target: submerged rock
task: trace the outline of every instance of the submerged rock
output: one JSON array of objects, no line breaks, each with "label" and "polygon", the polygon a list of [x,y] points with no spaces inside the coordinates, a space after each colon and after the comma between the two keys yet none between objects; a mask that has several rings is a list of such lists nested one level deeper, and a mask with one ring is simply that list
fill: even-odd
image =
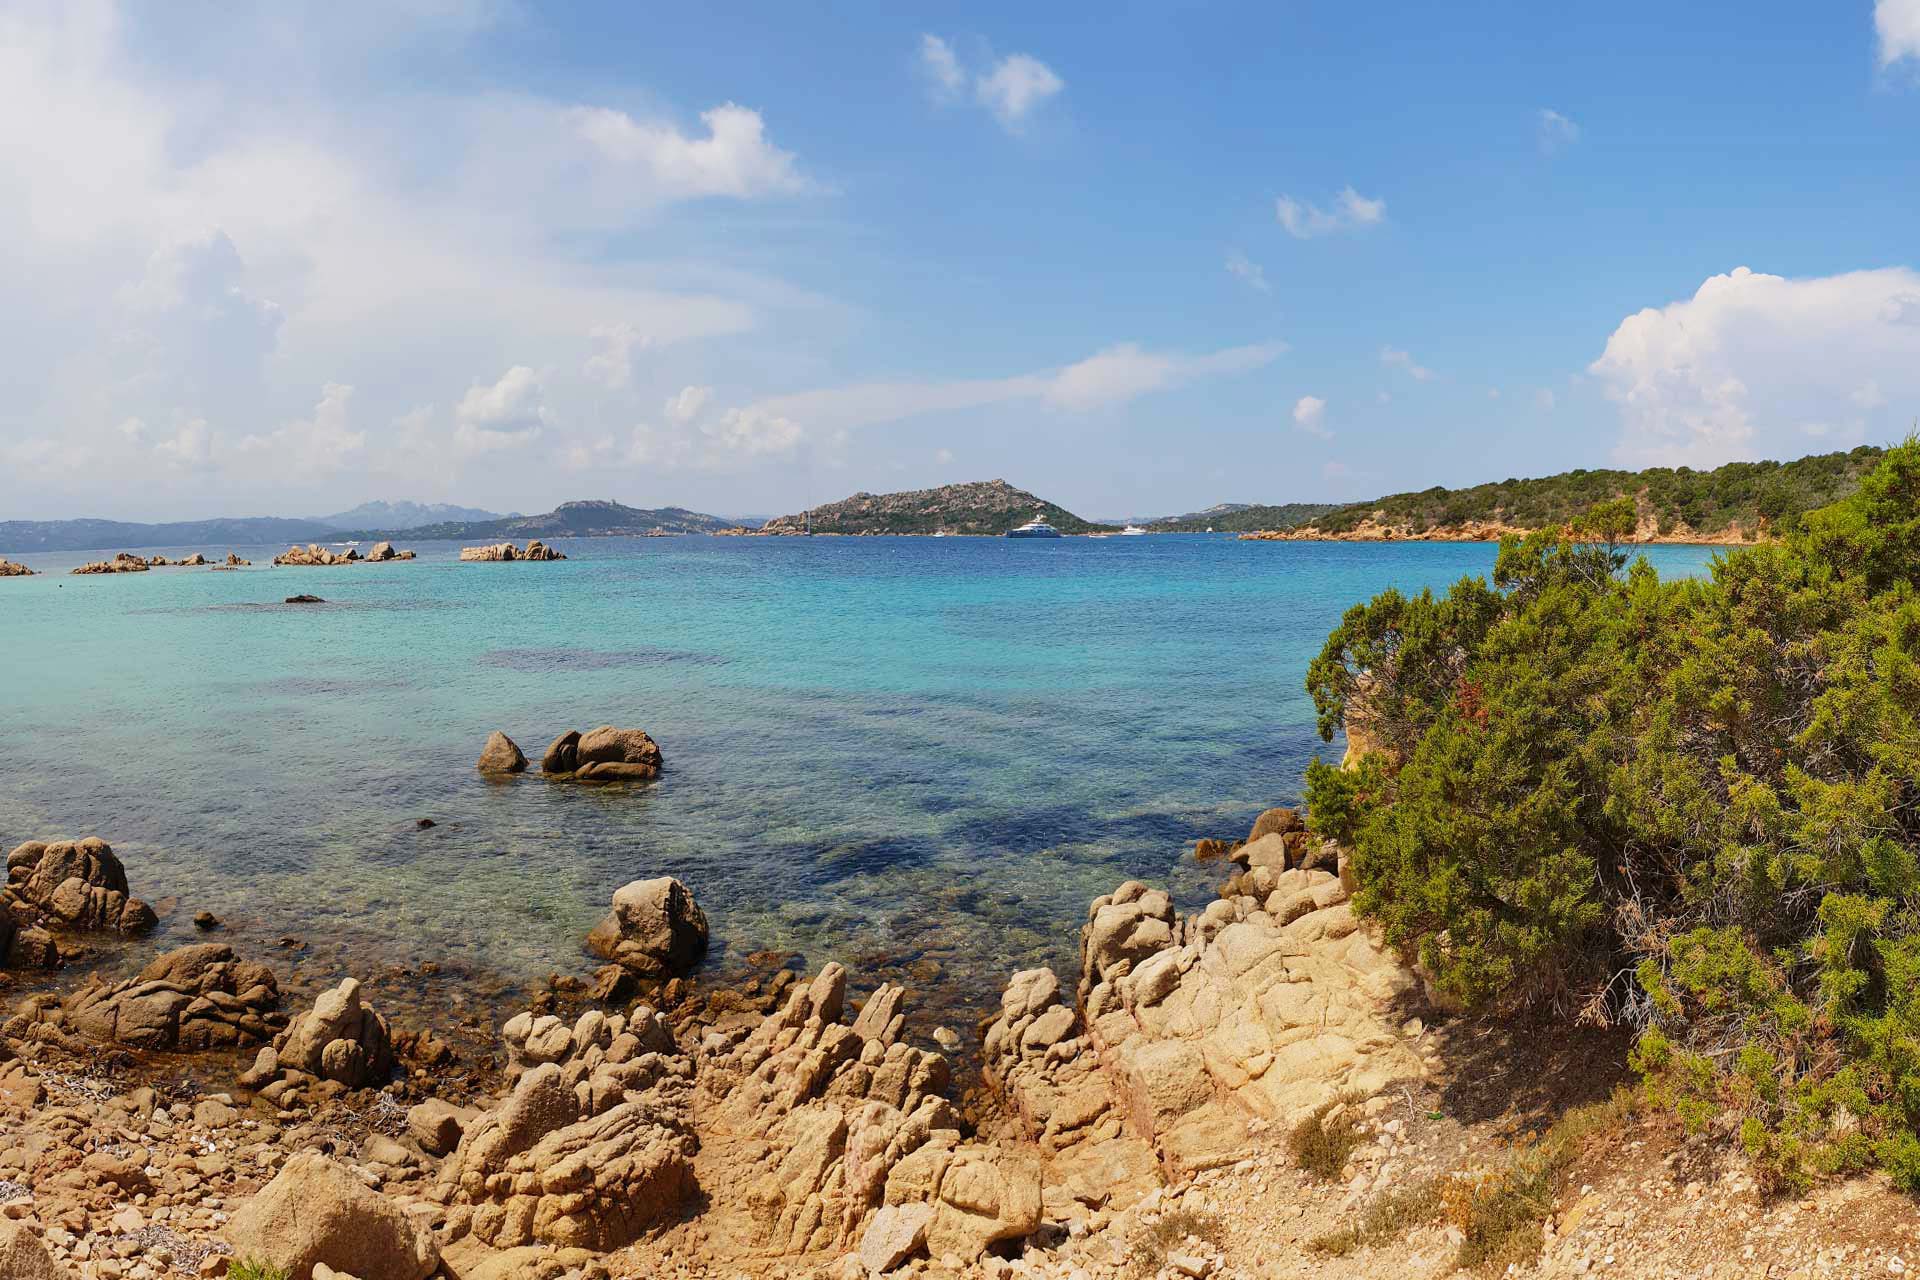
[{"label": "submerged rock", "polygon": [[684,975],[705,951],[710,937],[707,918],[686,886],[673,877],[633,881],[614,892],[609,914],[588,934],[587,949],[640,977],[663,979]]},{"label": "submerged rock", "polygon": [[488,738],[476,766],[482,773],[519,773],[527,769],[527,760],[518,747],[504,732],[496,730]]},{"label": "submerged rock", "polygon": [[569,730],[557,737],[544,752],[541,762],[541,772],[551,774],[561,774],[572,773],[578,765],[578,746],[582,735],[576,730]]},{"label": "submerged rock", "polygon": [[574,749],[575,766],[573,774],[576,780],[649,780],[659,775],[664,759],[656,742],[644,731],[604,725],[580,735]]}]

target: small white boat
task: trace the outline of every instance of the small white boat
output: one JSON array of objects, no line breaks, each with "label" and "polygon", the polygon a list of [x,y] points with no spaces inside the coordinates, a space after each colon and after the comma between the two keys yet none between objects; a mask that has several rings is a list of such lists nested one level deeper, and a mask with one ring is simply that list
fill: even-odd
[{"label": "small white boat", "polygon": [[1063,535],[1040,515],[1036,516],[1025,524],[1008,531],[1005,536],[1010,539],[1059,538]]},{"label": "small white boat", "polygon": [[1143,536],[1149,531],[1131,523],[1128,523],[1120,532],[1120,536]]}]

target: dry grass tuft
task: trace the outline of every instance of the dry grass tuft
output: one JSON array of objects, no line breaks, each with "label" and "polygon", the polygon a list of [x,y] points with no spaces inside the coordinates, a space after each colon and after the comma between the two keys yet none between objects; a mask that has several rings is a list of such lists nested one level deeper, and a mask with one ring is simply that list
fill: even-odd
[{"label": "dry grass tuft", "polygon": [[1361,1141],[1353,1116],[1353,1109],[1345,1099],[1338,1099],[1324,1105],[1294,1126],[1288,1137],[1288,1146],[1296,1165],[1311,1176],[1322,1181],[1334,1181],[1340,1178],[1349,1158]]}]

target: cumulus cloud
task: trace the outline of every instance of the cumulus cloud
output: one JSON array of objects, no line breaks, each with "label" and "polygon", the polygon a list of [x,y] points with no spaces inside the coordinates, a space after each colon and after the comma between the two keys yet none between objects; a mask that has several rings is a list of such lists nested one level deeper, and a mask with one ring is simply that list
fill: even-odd
[{"label": "cumulus cloud", "polygon": [[712,388],[704,386],[687,386],[667,400],[665,407],[666,416],[675,423],[684,424],[690,422],[699,416],[711,397]]},{"label": "cumulus cloud", "polygon": [[1296,402],[1292,411],[1292,418],[1297,428],[1323,439],[1330,439],[1332,434],[1325,422],[1326,401],[1322,398],[1306,394]]},{"label": "cumulus cloud", "polygon": [[1407,351],[1384,345],[1378,355],[1382,366],[1401,369],[1417,381],[1427,381],[1432,379],[1434,371],[1417,363]]},{"label": "cumulus cloud", "polygon": [[651,345],[652,339],[627,323],[594,327],[588,336],[601,348],[586,361],[583,370],[584,376],[610,390],[625,389],[632,381],[632,358],[635,351],[644,349]]},{"label": "cumulus cloud", "polygon": [[807,186],[792,154],[771,145],[760,113],[728,102],[700,114],[707,131],[704,136],[690,136],[668,122],[638,120],[623,111],[602,107],[574,107],[567,113],[579,133],[618,174],[629,174],[672,198],[719,196],[746,198],[803,191]]},{"label": "cumulus cloud", "polygon": [[470,452],[489,452],[524,444],[539,436],[550,420],[545,403],[542,375],[526,365],[515,365],[493,383],[475,382],[455,407],[456,442]]},{"label": "cumulus cloud", "polygon": [[[270,433],[244,435],[237,446],[242,454],[260,455],[268,465],[310,475],[337,471],[358,461],[366,446],[367,434],[350,428],[348,415],[354,387],[331,382],[322,389],[321,397],[309,418],[293,421]],[[196,424],[204,433],[205,423]]]},{"label": "cumulus cloud", "polygon": [[1276,219],[1288,233],[1296,238],[1305,239],[1376,225],[1385,219],[1386,200],[1365,198],[1350,185],[1338,193],[1330,207],[1323,207],[1283,194],[1275,199]]},{"label": "cumulus cloud", "polygon": [[1876,0],[1874,15],[1880,64],[1884,69],[1905,60],[1920,62],[1920,0]]},{"label": "cumulus cloud", "polygon": [[936,99],[945,103],[969,99],[987,110],[1008,132],[1017,132],[1039,106],[1065,89],[1065,81],[1046,63],[1027,53],[1014,53],[972,69],[964,64],[951,42],[933,34],[923,34],[919,48],[919,64]]},{"label": "cumulus cloud", "polygon": [[1580,126],[1561,112],[1543,107],[1537,114],[1536,121],[1537,142],[1543,154],[1551,156],[1577,142],[1581,134]]},{"label": "cumulus cloud", "polygon": [[1229,250],[1225,262],[1225,268],[1229,273],[1245,282],[1248,286],[1261,293],[1271,293],[1271,287],[1264,274],[1264,269],[1261,265],[1250,260],[1245,254],[1238,250]]},{"label": "cumulus cloud", "polygon": [[1798,456],[1812,436],[1829,448],[1894,437],[1901,427],[1900,414],[1884,406],[1920,404],[1920,273],[1898,266],[1797,280],[1740,269],[1707,279],[1690,298],[1626,317],[1588,370],[1619,409],[1623,434],[1617,452],[1626,463],[1712,466],[1732,459]]},{"label": "cumulus cloud", "polygon": [[[568,405],[600,388],[657,402],[666,386],[635,387],[634,353],[642,348],[752,330],[774,308],[822,305],[777,281],[683,257],[657,266],[629,252],[601,253],[599,239],[669,220],[681,201],[758,203],[806,194],[815,186],[758,111],[726,102],[684,122],[677,111],[522,93],[508,85],[424,90],[366,74],[398,53],[430,60],[446,35],[479,31],[484,14],[453,22],[441,0],[385,8],[354,42],[310,12],[168,11],[177,39],[143,40],[152,22],[110,0],[0,5],[0,240],[32,271],[0,272],[0,347],[17,370],[0,436],[9,458],[87,459],[62,486],[0,467],[0,504],[19,514],[60,514],[78,501],[136,515],[197,514],[244,491],[254,503],[306,509],[313,474],[274,465],[265,451],[219,448],[271,423],[306,421],[315,386],[352,384],[355,414],[388,423],[429,396],[457,395],[474,368],[499,367],[503,348],[552,375],[549,395]],[[459,456],[399,482],[447,491],[465,474]],[[117,427],[132,418],[151,425],[137,456]],[[511,433],[464,422],[466,444],[495,443]],[[138,456],[149,465],[137,485],[115,467]],[[245,48],[249,74],[224,74],[236,49]],[[325,500],[359,501],[340,478]],[[376,470],[392,457],[385,447],[363,465]],[[438,446],[453,444],[442,417]],[[57,437],[58,450],[27,443]]]}]

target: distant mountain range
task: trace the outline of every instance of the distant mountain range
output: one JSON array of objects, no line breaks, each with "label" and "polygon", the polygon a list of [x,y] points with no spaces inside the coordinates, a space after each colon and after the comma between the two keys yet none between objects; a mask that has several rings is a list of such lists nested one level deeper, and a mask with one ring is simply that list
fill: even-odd
[{"label": "distant mountain range", "polygon": [[308,518],[250,517],[155,523],[140,523],[93,519],[46,521],[0,521],[0,552],[49,552],[160,547],[192,547],[204,550],[283,543],[328,542],[348,539],[487,540],[711,532],[734,527],[736,522],[679,508],[636,509],[611,501],[569,502],[542,516],[499,515],[479,509],[405,502],[372,502],[331,516]]},{"label": "distant mountain range", "polygon": [[401,532],[412,538],[456,540],[618,536],[635,536],[663,533],[710,533],[737,527],[736,522],[683,508],[637,509],[607,499],[566,502],[548,514],[500,517],[478,520],[458,520],[422,525],[404,530],[376,529],[358,531],[361,538]]},{"label": "distant mountain range", "polygon": [[888,494],[856,493],[848,498],[770,521],[763,527],[766,533],[800,533],[809,526],[815,534],[1002,534],[1039,514],[1063,534],[1088,532],[1112,526],[1099,526],[1002,479]]},{"label": "distant mountain range", "polygon": [[430,525],[463,522],[484,522],[518,517],[519,513],[501,513],[443,503],[425,504],[404,501],[370,501],[343,512],[314,518],[315,523],[342,530],[374,529],[397,531],[411,530]]}]

